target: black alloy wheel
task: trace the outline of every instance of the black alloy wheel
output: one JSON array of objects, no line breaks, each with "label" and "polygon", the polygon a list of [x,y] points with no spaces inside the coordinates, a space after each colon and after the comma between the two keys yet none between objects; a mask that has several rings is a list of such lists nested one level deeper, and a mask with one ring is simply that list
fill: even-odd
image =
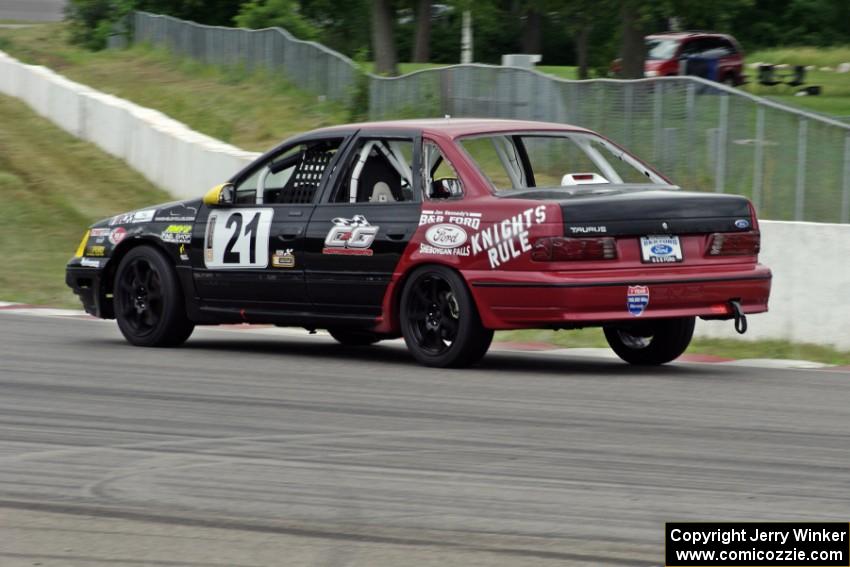
[{"label": "black alloy wheel", "polygon": [[455,271],[439,266],[421,268],[410,276],[404,289],[401,302],[402,331],[409,350],[418,361],[428,366],[442,367],[465,366],[478,361],[484,356],[492,340],[493,331],[483,328],[474,302],[462,278]]},{"label": "black alloy wheel", "polygon": [[173,268],[161,252],[147,246],[140,246],[128,252],[119,265],[114,283],[114,307],[119,329],[129,342],[138,346],[176,346],[183,343],[192,333],[195,325],[187,318],[182,291]]}]

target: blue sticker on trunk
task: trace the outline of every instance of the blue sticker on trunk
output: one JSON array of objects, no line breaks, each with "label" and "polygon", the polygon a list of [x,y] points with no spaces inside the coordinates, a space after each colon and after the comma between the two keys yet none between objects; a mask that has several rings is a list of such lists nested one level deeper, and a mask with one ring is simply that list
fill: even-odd
[{"label": "blue sticker on trunk", "polygon": [[630,313],[635,316],[639,316],[643,314],[649,303],[649,290],[648,286],[641,286],[628,286],[627,293],[627,308]]}]

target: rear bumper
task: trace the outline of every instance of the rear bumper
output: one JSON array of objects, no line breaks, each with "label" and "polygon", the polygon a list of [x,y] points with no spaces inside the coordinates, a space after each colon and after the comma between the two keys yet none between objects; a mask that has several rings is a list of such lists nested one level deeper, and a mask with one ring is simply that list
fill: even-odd
[{"label": "rear bumper", "polygon": [[[495,329],[505,329],[529,327],[566,327],[595,326],[610,322],[644,319],[698,316],[719,319],[732,318],[727,302],[738,299],[747,315],[767,311],[772,275],[768,268],[757,264],[744,269],[704,272],[689,270],[657,272],[648,277],[645,272],[632,274],[611,272],[590,275],[565,272],[518,272],[506,276],[504,272],[495,277],[492,273],[479,273],[468,279],[485,327]],[[628,310],[627,295],[630,286],[647,286],[648,301],[641,315],[634,315]]]},{"label": "rear bumper", "polygon": [[79,298],[86,312],[91,315],[98,317],[103,317],[100,289],[101,271],[99,268],[93,268],[76,265],[69,265],[66,269],[66,283]]}]

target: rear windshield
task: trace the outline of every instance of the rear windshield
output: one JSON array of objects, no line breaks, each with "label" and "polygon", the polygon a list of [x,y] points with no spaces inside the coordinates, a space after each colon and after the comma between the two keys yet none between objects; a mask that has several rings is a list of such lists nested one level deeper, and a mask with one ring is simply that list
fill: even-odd
[{"label": "rear windshield", "polygon": [[498,193],[502,193],[538,187],[553,188],[568,188],[573,191],[584,186],[617,185],[627,185],[631,186],[668,184],[666,180],[644,164],[618,147],[597,135],[585,133],[536,132],[521,132],[468,137],[460,139],[460,144]]}]

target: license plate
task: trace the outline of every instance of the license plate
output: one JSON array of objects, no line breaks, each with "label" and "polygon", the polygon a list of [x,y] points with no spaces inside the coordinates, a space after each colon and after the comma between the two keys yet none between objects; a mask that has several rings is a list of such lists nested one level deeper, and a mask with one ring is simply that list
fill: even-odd
[{"label": "license plate", "polygon": [[682,262],[683,258],[680,241],[678,236],[645,236],[640,239],[641,245],[642,261],[646,263],[673,263]]}]

